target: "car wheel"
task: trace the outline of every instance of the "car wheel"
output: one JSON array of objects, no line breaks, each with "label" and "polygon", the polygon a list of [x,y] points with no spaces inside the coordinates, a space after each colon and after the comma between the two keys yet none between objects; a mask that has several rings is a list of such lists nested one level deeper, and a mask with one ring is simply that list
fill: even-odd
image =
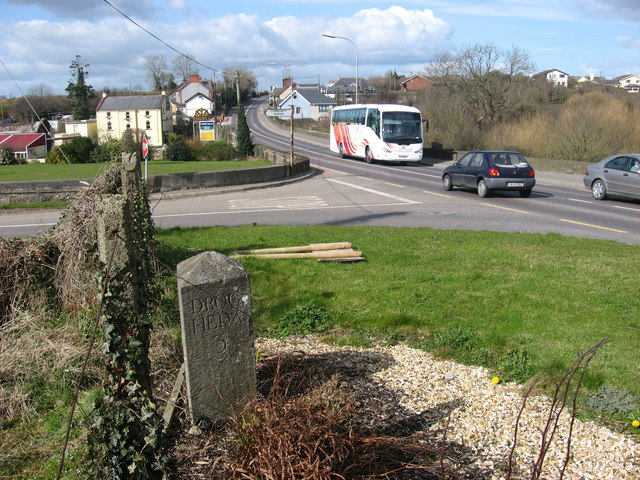
[{"label": "car wheel", "polygon": [[447,191],[451,191],[453,188],[453,186],[450,175],[444,175],[442,179],[443,187],[444,190]]},{"label": "car wheel", "polygon": [[477,190],[478,188],[478,195],[483,198],[487,197],[490,193],[490,189],[488,187],[486,183],[482,178],[478,183]]},{"label": "car wheel", "polygon": [[341,142],[339,145],[339,154],[341,158],[345,158],[346,156],[344,150],[344,146]]},{"label": "car wheel", "polygon": [[365,151],[365,159],[366,163],[371,164],[375,162],[371,156],[370,148],[366,146]]},{"label": "car wheel", "polygon": [[532,191],[531,189],[526,189],[524,190],[520,190],[519,192],[520,196],[524,198],[528,198],[531,195]]},{"label": "car wheel", "polygon": [[603,200],[607,198],[606,187],[603,181],[598,179],[593,182],[592,187],[592,195],[594,199],[599,200]]}]

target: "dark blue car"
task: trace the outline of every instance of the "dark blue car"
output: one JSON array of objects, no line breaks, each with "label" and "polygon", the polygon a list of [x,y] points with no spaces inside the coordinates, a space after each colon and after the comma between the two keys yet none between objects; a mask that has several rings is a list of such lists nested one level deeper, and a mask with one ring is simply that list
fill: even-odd
[{"label": "dark blue car", "polygon": [[449,191],[455,187],[476,188],[480,197],[488,197],[493,190],[516,190],[523,197],[529,197],[535,184],[535,171],[521,153],[510,151],[472,151],[464,155],[460,160],[444,169],[442,179],[444,190]]}]

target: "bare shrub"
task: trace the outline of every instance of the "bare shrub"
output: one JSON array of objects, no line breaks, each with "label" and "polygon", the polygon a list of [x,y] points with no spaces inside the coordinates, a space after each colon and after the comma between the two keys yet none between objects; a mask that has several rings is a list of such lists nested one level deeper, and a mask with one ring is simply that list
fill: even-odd
[{"label": "bare shrub", "polygon": [[255,401],[231,419],[230,428],[220,436],[227,439],[225,453],[213,468],[223,469],[223,478],[241,479],[258,478],[267,480],[286,479],[324,480],[347,478],[364,480],[380,478],[393,479],[409,478],[436,479],[476,478],[456,473],[445,450],[443,439],[427,438],[418,433],[405,436],[386,435],[372,432],[360,418],[363,400],[342,373],[330,367],[325,371],[318,371],[321,367],[307,357],[295,355],[267,358],[262,365],[273,372],[272,378],[262,378],[270,388],[264,399]]},{"label": "bare shrub", "polygon": [[564,106],[560,114],[555,120],[552,139],[558,158],[580,161],[594,161],[624,150],[625,140],[629,135],[628,120],[629,111],[624,104],[600,92],[592,92],[584,95],[576,95],[570,98]]},{"label": "bare shrub", "polygon": [[467,109],[457,96],[444,89],[436,87],[424,91],[424,95],[418,99],[417,105],[423,113],[425,118],[429,120],[429,131],[425,138],[449,147],[464,150],[476,148],[480,145],[481,135]]},{"label": "bare shrub", "polygon": [[59,254],[55,267],[55,277],[59,298],[63,307],[69,309],[91,304],[95,302],[97,285],[96,277],[97,267],[95,255],[97,248],[97,208],[102,199],[102,195],[117,193],[121,183],[120,168],[115,164],[100,176],[87,188],[80,193],[75,201],[65,210],[60,221],[47,236],[59,249]]},{"label": "bare shrub", "polygon": [[[79,378],[85,353],[84,330],[86,321],[80,316],[68,316],[53,328],[51,318],[43,313],[35,314],[25,311],[14,311],[11,321],[0,325],[0,385],[0,418],[6,420],[31,414],[34,397],[27,392],[26,384],[39,380],[43,383],[56,382],[64,388],[72,388]],[[86,374],[95,378],[98,374],[98,367],[95,363]]]}]

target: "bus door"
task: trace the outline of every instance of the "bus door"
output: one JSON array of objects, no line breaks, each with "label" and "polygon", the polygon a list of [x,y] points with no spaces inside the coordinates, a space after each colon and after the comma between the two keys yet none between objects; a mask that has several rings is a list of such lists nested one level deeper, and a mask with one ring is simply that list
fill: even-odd
[{"label": "bus door", "polygon": [[367,110],[366,126],[372,129],[376,136],[380,137],[380,111],[376,108],[371,108]]}]

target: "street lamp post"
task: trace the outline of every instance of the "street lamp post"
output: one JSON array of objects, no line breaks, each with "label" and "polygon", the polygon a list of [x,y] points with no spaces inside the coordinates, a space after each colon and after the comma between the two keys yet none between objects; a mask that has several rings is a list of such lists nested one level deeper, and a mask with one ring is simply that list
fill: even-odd
[{"label": "street lamp post", "polygon": [[338,39],[342,39],[347,41],[351,43],[354,47],[356,51],[356,60],[355,64],[356,68],[356,99],[355,97],[356,104],[359,103],[359,84],[358,65],[359,61],[358,60],[358,48],[356,44],[349,38],[335,35],[327,34],[322,34],[322,36],[329,38]]}]

